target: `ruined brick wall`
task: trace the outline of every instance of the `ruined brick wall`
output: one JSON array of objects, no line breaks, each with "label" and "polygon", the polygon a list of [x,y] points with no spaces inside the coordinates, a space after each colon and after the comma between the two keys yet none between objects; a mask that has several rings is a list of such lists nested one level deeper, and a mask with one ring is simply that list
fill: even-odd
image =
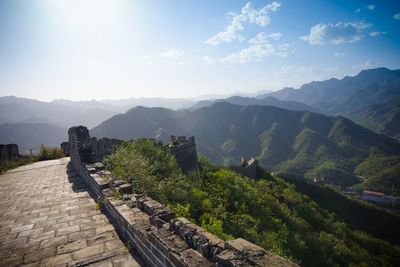
[{"label": "ruined brick wall", "polygon": [[[183,171],[186,174],[192,171],[197,171],[198,169],[198,163],[196,145],[194,136],[193,136],[186,140],[186,138],[182,137],[178,137],[178,139],[176,139],[182,143],[170,147],[170,151],[172,155],[174,155],[179,165]],[[173,144],[173,142],[174,136],[171,136],[171,140]]]},{"label": "ruined brick wall", "polygon": [[114,148],[119,145],[123,142],[122,140],[114,139],[104,138],[97,140],[97,138],[93,136],[90,140],[93,152],[95,157],[95,161],[102,161],[105,156],[111,154]]},{"label": "ruined brick wall", "polygon": [[296,264],[269,252],[243,239],[237,239],[226,242],[211,234],[200,227],[183,218],[176,218],[174,213],[165,206],[145,195],[132,194],[132,186],[123,181],[115,181],[110,173],[106,171],[101,163],[86,164],[82,161],[86,156],[86,144],[90,142],[87,130],[77,127],[73,127],[69,130],[70,154],[72,164],[81,177],[90,187],[102,210],[109,218],[118,232],[123,238],[128,246],[132,247],[142,258],[148,266],[286,266],[297,266]]},{"label": "ruined brick wall", "polygon": [[[105,156],[111,153],[116,146],[122,143],[122,140],[105,138],[99,139],[99,140],[95,137],[90,137],[89,132],[87,128],[83,126],[79,126],[75,127],[71,127],[69,130],[69,142],[65,142],[61,144],[65,154],[67,155],[66,152],[72,157],[78,156],[83,162],[90,163],[98,161],[102,161]],[[73,150],[76,154],[71,155]],[[78,150],[78,152],[75,151]]]},{"label": "ruined brick wall", "polygon": [[0,147],[0,161],[16,160],[20,158],[18,146],[15,144],[7,144],[5,145],[1,144]]},{"label": "ruined brick wall", "polygon": [[251,158],[248,160],[242,158],[242,162],[240,166],[230,166],[229,168],[235,172],[248,177],[257,178],[258,176],[258,170],[259,168],[258,161],[253,158]]},{"label": "ruined brick wall", "polygon": [[90,163],[94,161],[92,149],[90,142],[90,137],[89,132],[87,128],[83,126],[77,126],[75,127],[71,127],[68,132],[69,140],[69,147],[71,160],[76,162],[81,161],[81,162]]}]

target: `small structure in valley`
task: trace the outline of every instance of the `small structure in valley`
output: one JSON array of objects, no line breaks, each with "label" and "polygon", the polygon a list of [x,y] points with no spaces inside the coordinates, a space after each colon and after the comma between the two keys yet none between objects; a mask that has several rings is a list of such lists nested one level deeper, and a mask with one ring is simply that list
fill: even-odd
[{"label": "small structure in valley", "polygon": [[364,190],[362,195],[362,199],[366,201],[382,203],[385,203],[394,205],[396,201],[396,198],[392,196],[385,195],[385,193],[381,192],[372,191]]}]

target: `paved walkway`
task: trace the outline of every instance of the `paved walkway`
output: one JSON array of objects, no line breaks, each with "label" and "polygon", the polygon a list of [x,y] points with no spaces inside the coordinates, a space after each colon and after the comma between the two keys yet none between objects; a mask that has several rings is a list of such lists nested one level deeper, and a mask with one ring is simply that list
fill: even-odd
[{"label": "paved walkway", "polygon": [[128,251],[105,216],[97,209],[95,201],[91,198],[86,190],[86,186],[68,164],[68,158],[39,162],[14,169],[0,176],[0,266],[88,266],[139,266]]}]

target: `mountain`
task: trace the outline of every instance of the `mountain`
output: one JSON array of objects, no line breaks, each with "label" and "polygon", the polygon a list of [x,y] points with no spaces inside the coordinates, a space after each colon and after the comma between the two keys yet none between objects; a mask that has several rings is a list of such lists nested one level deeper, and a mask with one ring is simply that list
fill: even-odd
[{"label": "mountain", "polygon": [[228,102],[232,104],[241,105],[265,105],[288,109],[291,110],[302,110],[306,111],[306,110],[314,112],[318,112],[319,111],[306,105],[302,103],[294,101],[283,101],[271,96],[267,96],[263,98],[254,98],[238,96],[234,96],[224,99],[209,100],[199,101],[189,109],[193,110],[210,106],[216,103],[224,102]]},{"label": "mountain", "polygon": [[73,125],[82,124],[91,125],[92,127],[118,113],[118,108],[114,107],[94,101],[80,101],[76,102],[64,100],[56,100],[51,102],[47,102],[11,96],[4,97],[0,97],[0,125],[4,123],[30,123],[37,122],[53,124],[62,127],[67,128]]},{"label": "mountain", "polygon": [[325,111],[331,114],[336,113],[340,113],[373,104],[382,103],[391,100],[395,97],[400,96],[400,70],[390,70],[386,68],[379,68],[375,69],[364,70],[354,77],[346,77],[340,80],[334,78],[324,81],[315,81],[305,84],[298,89],[290,88],[286,88],[263,96],[273,96],[279,99],[287,101],[296,101],[304,103],[313,107],[325,107]]},{"label": "mountain", "polygon": [[25,123],[13,124],[7,123],[0,126],[0,144],[8,144],[13,143],[18,145],[20,153],[29,153],[29,150],[38,151],[41,144],[47,145],[48,146],[59,147],[62,142],[67,140],[67,130],[68,129],[49,124],[41,123]]},{"label": "mountain", "polygon": [[[263,167],[270,171],[276,171],[287,172],[311,178],[318,175],[323,176],[332,183],[346,186],[355,184],[359,182],[357,170],[361,172],[367,168],[368,162],[377,157],[382,160],[388,157],[400,158],[400,144],[393,139],[366,129],[343,117],[330,117],[306,111],[291,111],[270,106],[241,106],[224,102],[192,111],[185,110],[177,111],[160,108],[152,108],[136,107],[123,114],[117,115],[105,121],[91,130],[91,134],[97,137],[109,137],[123,139],[130,139],[140,137],[148,137],[166,141],[170,134],[181,135],[195,135],[198,151],[217,163],[228,164],[238,163],[242,156],[248,157],[255,156]],[[379,176],[384,170],[383,166],[370,175]],[[393,161],[387,161],[388,167],[392,166]],[[396,191],[400,188],[386,189]],[[361,165],[365,167],[356,169]]]},{"label": "mountain", "polygon": [[194,104],[195,100],[188,99],[182,98],[148,98],[142,97],[140,98],[134,98],[115,100],[102,100],[99,102],[103,103],[124,108],[126,112],[130,108],[137,106],[154,107],[161,107],[175,109],[181,109],[188,108]]},{"label": "mountain", "polygon": [[400,98],[399,98],[381,104],[377,104],[368,106],[345,114],[344,115],[349,118],[357,122],[363,126],[384,134],[395,137],[400,140]]}]

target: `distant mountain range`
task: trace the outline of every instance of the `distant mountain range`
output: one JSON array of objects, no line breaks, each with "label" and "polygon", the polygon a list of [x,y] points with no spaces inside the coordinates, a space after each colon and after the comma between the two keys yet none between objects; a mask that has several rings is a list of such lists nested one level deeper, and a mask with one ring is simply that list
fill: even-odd
[{"label": "distant mountain range", "polygon": [[[288,171],[309,177],[320,175],[328,177],[342,177],[342,181],[333,181],[338,183],[351,184],[358,180],[357,175],[375,177],[368,183],[375,186],[381,181],[395,180],[397,153],[392,149],[399,147],[395,141],[367,130],[344,118],[348,118],[376,132],[400,139],[400,70],[391,70],[384,68],[361,71],[357,76],[308,83],[297,89],[287,88],[274,92],[264,92],[256,97],[252,95],[231,96],[226,98],[207,99],[218,95],[200,97],[200,102],[195,99],[135,98],[118,100],[90,101],[79,101],[57,100],[46,102],[10,96],[0,98],[0,143],[9,142],[17,143],[22,151],[30,148],[37,149],[41,142],[48,145],[58,145],[67,138],[61,132],[74,125],[84,125],[92,129],[94,135],[127,139],[140,136],[153,137],[166,141],[170,134],[196,135],[199,151],[208,156],[215,162],[226,164],[238,161],[241,156],[257,156],[265,167],[271,170]],[[385,176],[371,167],[374,161],[390,165]],[[316,113],[332,116],[340,115],[344,117],[327,117]],[[40,129],[47,129],[43,134]],[[135,107],[144,106],[155,108]],[[178,111],[164,108],[178,109]]]},{"label": "distant mountain range", "polygon": [[[400,144],[393,139],[376,133],[362,127],[343,117],[330,117],[306,111],[294,111],[268,106],[241,106],[224,102],[192,111],[185,110],[177,111],[161,108],[152,108],[136,107],[123,114],[117,115],[105,121],[91,130],[91,134],[97,137],[109,137],[123,139],[129,139],[141,137],[149,137],[167,141],[170,135],[195,135],[198,147],[198,152],[205,155],[217,163],[226,164],[238,163],[242,156],[249,157],[254,155],[267,170],[293,173],[311,178],[315,176],[323,176],[332,183],[343,185],[352,185],[358,182],[357,171],[363,171],[358,166],[374,158],[396,157],[400,158]],[[378,177],[382,169],[370,174]]]},{"label": "distant mountain range", "polygon": [[89,125],[92,127],[98,124],[123,110],[113,106],[97,102],[98,101],[78,101],[78,102],[62,100],[57,100],[50,102],[45,102],[29,99],[10,96],[6,97],[0,97],[0,125],[6,123],[36,123],[34,122],[52,124],[61,127],[67,128],[79,124]]},{"label": "distant mountain range", "polygon": [[[272,96],[284,101],[295,101],[303,103],[326,114],[333,115],[343,115],[356,121],[356,122],[366,126],[373,130],[396,137],[400,136],[399,126],[393,126],[400,116],[398,107],[399,101],[394,101],[400,98],[400,70],[390,70],[386,68],[378,68],[374,69],[364,70],[354,77],[346,77],[340,80],[334,78],[329,80],[308,83],[302,86],[298,89],[291,88],[287,88],[271,93],[260,95],[259,98],[263,98],[266,96]],[[380,121],[380,114],[373,110],[378,108],[387,115]],[[385,111],[381,110],[384,106]]]},{"label": "distant mountain range", "polygon": [[67,133],[67,129],[53,125],[44,123],[25,123],[11,124],[7,123],[0,126],[0,144],[8,144],[13,143],[18,144],[19,152],[24,154],[28,154],[30,149],[34,152],[38,151],[41,144],[49,146],[59,147],[62,142],[68,140]]},{"label": "distant mountain range", "polygon": [[289,110],[296,110],[305,111],[320,112],[316,109],[308,106],[302,103],[294,101],[283,101],[271,96],[267,96],[262,98],[254,98],[238,96],[233,96],[225,99],[207,100],[200,101],[191,107],[191,110],[200,109],[198,108],[210,106],[216,103],[227,102],[233,104],[246,106],[247,105],[260,105],[271,106],[288,109]]},{"label": "distant mountain range", "polygon": [[400,141],[400,98],[399,98],[382,103],[370,105],[357,110],[346,113],[343,115],[357,122],[361,125],[370,129],[374,129],[375,131],[383,133],[389,136],[397,137]]}]

